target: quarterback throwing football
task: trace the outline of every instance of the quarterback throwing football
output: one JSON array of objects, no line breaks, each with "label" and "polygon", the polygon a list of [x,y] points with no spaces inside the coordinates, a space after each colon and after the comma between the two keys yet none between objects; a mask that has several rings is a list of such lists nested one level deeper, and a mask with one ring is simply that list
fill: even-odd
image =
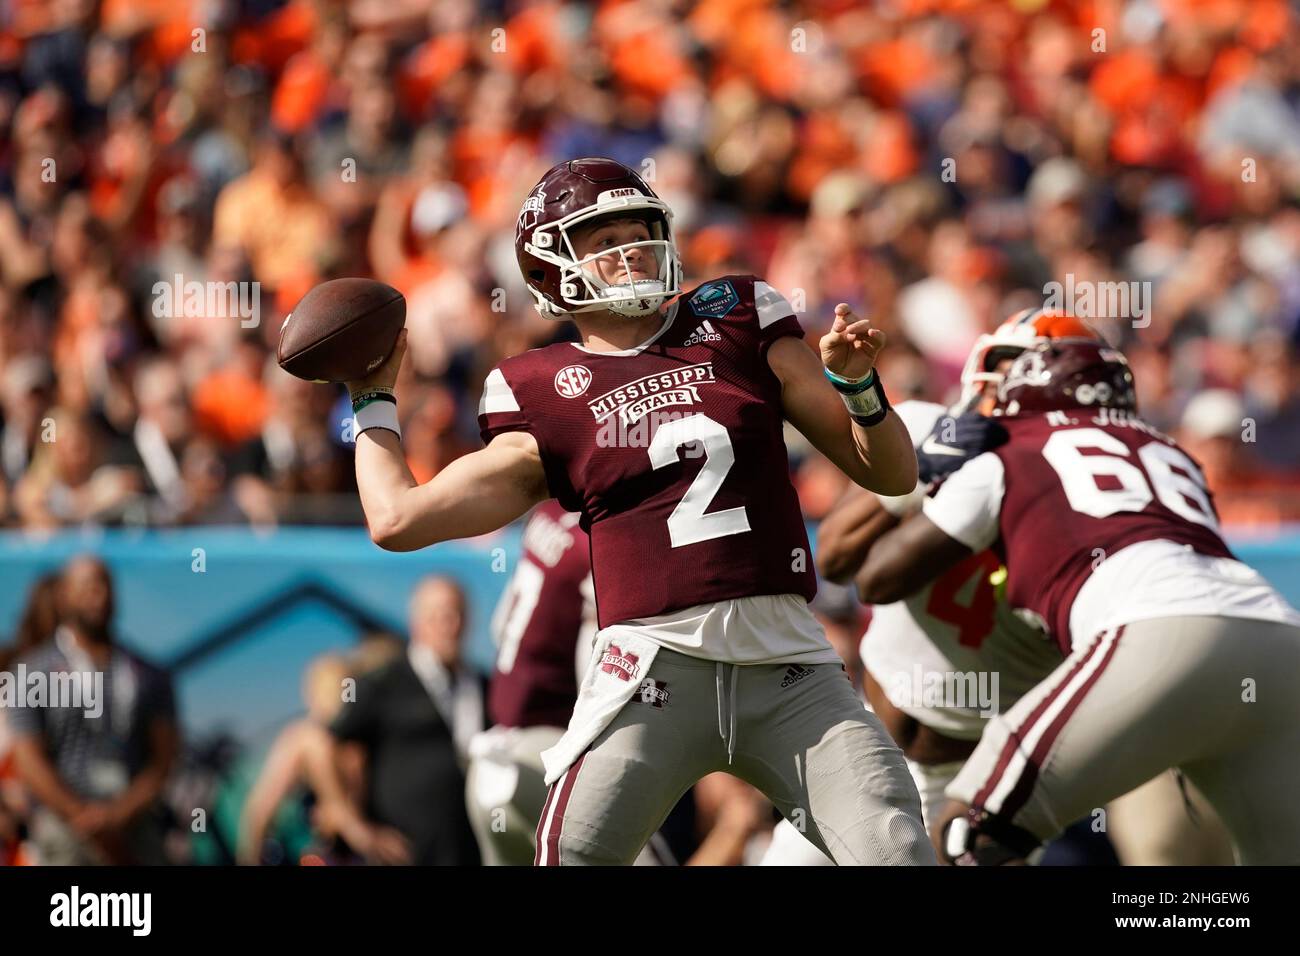
[{"label": "quarterback throwing football", "polygon": [[404,551],[496,530],[548,497],[577,514],[589,534],[599,631],[566,734],[543,755],[550,792],[537,832],[537,864],[629,864],[681,795],[707,773],[726,770],[759,788],[804,834],[840,864],[929,864],[935,859],[921,822],[919,798],[901,755],[877,719],[861,707],[835,652],[806,605],[817,586],[782,436],[786,420],[859,485],[887,496],[911,492],[917,481],[916,459],[906,429],[890,408],[873,365],[885,336],[840,304],[817,359],[786,299],[755,276],[725,276],[683,293],[670,211],[637,174],[613,160],[594,158],[559,163],[532,189],[517,220],[516,249],[523,276],[543,317],[574,320],[582,342],[551,345],[504,360],[485,380],[479,418],[486,448],[457,460],[424,485],[417,485],[403,459],[393,389],[404,342],[374,375],[349,387],[358,400],[356,475],[372,538],[383,548]]}]

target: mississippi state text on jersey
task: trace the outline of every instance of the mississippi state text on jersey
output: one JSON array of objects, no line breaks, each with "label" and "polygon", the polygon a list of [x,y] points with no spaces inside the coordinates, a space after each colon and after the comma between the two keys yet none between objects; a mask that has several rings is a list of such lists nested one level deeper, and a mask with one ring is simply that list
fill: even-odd
[{"label": "mississippi state text on jersey", "polygon": [[556,344],[507,359],[486,377],[478,421],[485,442],[507,431],[526,430],[537,440],[551,495],[567,510],[579,512],[591,540],[592,567],[600,627],[753,594],[798,594],[810,601],[816,592],[808,541],[788,466],[779,381],[766,362],[766,350],[778,337],[803,335],[788,301],[760,279],[735,275],[707,282],[670,303],[659,331],[637,348],[600,353],[573,343]]},{"label": "mississippi state text on jersey", "polygon": [[578,694],[577,652],[584,639],[589,646],[595,623],[591,608],[588,536],[578,526],[578,515],[564,511],[553,499],[537,505],[524,528],[521,557],[493,616],[492,631],[499,648],[489,692],[489,713],[493,724],[514,727],[549,726],[566,727]]}]

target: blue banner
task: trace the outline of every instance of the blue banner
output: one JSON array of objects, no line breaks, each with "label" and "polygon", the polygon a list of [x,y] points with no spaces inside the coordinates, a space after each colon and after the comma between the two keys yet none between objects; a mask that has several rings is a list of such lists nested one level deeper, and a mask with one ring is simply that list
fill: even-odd
[{"label": "blue banner", "polygon": [[[487,624],[518,553],[518,525],[493,536],[443,544],[411,554],[392,554],[375,547],[361,528],[286,528],[262,535],[243,528],[198,527],[178,530],[65,532],[41,537],[9,532],[0,535],[0,634],[11,635],[34,582],[76,554],[99,555],[113,571],[117,600],[116,626],[122,642],[154,662],[174,668],[182,718],[188,733],[225,731],[251,746],[266,742],[287,719],[303,712],[300,684],[305,665],[323,651],[347,651],[365,630],[381,627],[405,639],[408,600],[415,582],[427,575],[450,575],[466,590],[469,608],[466,656],[471,665],[487,673],[495,655]],[[1235,541],[1236,554],[1266,575],[1293,604],[1300,605],[1300,533],[1277,539]]]}]

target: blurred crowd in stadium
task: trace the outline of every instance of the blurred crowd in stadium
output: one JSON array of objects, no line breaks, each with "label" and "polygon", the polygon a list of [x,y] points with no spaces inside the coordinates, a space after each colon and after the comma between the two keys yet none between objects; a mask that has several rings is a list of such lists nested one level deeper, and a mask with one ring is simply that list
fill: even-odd
[{"label": "blurred crowd in stadium", "polygon": [[[420,480],[478,443],[475,410],[483,374],[501,357],[569,333],[536,317],[513,262],[511,239],[520,201],[541,171],[560,158],[607,154],[641,171],[674,210],[689,281],[737,271],[761,274],[794,301],[811,337],[822,330],[843,299],[891,333],[883,375],[894,397],[948,398],[973,339],[1019,307],[1042,302],[1046,282],[1137,282],[1154,291],[1147,311],[1096,319],[1134,364],[1144,414],[1204,461],[1226,523],[1267,527],[1300,516],[1300,29],[1284,0],[1148,0],[1073,2],[669,0],[409,0],[22,2],[7,6],[0,32],[0,314],[0,524],[31,529],[87,524],[358,522],[342,388],[299,382],[277,369],[273,350],[282,318],[312,284],[337,275],[375,275],[408,296],[411,353],[400,389],[405,449]],[[806,513],[817,519],[845,480],[804,448],[792,447]],[[184,307],[193,283],[255,283],[255,315],[216,301]]]}]

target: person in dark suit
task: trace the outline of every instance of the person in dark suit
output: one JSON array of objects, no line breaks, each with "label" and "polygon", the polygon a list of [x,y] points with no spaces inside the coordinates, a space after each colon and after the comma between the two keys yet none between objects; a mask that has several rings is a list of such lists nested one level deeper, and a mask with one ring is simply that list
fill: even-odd
[{"label": "person in dark suit", "polygon": [[[417,585],[410,604],[410,639],[406,653],[381,668],[343,685],[343,704],[310,762],[321,803],[317,822],[341,836],[352,849],[371,862],[390,864],[445,865],[479,865],[480,857],[464,804],[467,742],[485,726],[484,680],[461,664],[461,647],[466,615],[465,596],[457,584],[444,577],[428,577]],[[346,798],[337,774],[333,751],[345,742],[358,744],[366,754],[366,793],[361,806]]]}]

